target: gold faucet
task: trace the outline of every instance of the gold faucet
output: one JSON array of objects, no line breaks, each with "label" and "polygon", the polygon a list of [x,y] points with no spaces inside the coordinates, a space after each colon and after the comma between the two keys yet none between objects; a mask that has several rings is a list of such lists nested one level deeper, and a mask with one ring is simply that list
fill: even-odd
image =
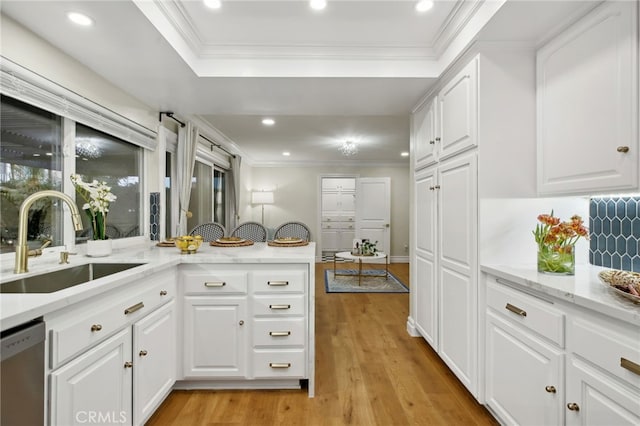
[{"label": "gold faucet", "polygon": [[75,230],[79,231],[83,229],[79,211],[73,199],[69,196],[61,192],[53,190],[43,190],[30,195],[25,199],[21,205],[19,213],[18,238],[16,248],[15,265],[14,272],[15,274],[28,272],[28,257],[42,255],[42,248],[46,247],[46,243],[40,249],[32,250],[28,250],[27,241],[27,231],[28,213],[29,209],[34,202],[40,199],[47,197],[59,198],[67,204],[71,211],[71,217]]}]

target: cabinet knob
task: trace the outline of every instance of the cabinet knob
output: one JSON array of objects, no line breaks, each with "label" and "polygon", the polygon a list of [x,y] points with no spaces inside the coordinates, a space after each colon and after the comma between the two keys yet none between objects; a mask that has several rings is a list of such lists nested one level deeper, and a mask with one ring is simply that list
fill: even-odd
[{"label": "cabinet knob", "polygon": [[556,388],[553,386],[546,386],[545,388],[546,392],[551,393],[556,393]]},{"label": "cabinet knob", "polygon": [[618,146],[617,148],[617,152],[624,153],[630,152],[629,151],[629,147],[627,146]]},{"label": "cabinet knob", "polygon": [[434,145],[436,143],[434,142],[436,141],[433,140],[429,141],[429,143],[430,144]]},{"label": "cabinet knob", "polygon": [[576,403],[568,403],[567,406],[568,409],[572,411],[579,411],[579,405]]},{"label": "cabinet knob", "polygon": [[146,356],[148,354],[147,350],[142,350],[139,352],[139,356],[142,357]]},{"label": "cabinet knob", "polygon": [[244,325],[244,321],[242,320],[240,320],[239,323],[240,326]]},{"label": "cabinet knob", "polygon": [[102,325],[98,324],[93,324],[91,327],[91,331],[94,332],[103,330],[102,329]]},{"label": "cabinet knob", "polygon": [[131,368],[133,367],[133,363],[128,361],[124,363],[124,368]]},{"label": "cabinet knob", "polygon": [[436,137],[435,140],[437,142],[438,142],[442,139],[440,137]]},{"label": "cabinet knob", "polygon": [[166,296],[168,294],[166,290],[161,290],[160,293],[161,296]]}]

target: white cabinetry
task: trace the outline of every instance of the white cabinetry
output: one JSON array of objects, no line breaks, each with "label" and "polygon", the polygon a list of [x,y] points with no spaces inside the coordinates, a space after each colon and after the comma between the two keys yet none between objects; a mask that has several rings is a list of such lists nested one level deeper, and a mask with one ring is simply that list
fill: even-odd
[{"label": "white cabinetry", "polygon": [[436,143],[440,141],[436,127],[437,97],[432,100],[422,105],[415,113],[412,118],[413,133],[414,139],[414,166],[415,170],[434,164],[437,160]]},{"label": "white cabinetry", "polygon": [[[313,372],[313,353],[312,349],[313,333],[309,331],[310,325],[309,278],[309,265],[276,264],[208,265],[181,265],[181,284],[183,288],[184,324],[183,374],[187,381],[196,380],[207,387],[263,387],[282,388],[299,387],[301,379],[309,379]],[[194,387],[186,381],[183,387]],[[310,383],[310,394],[314,391]]]},{"label": "white cabinetry", "polygon": [[640,148],[638,129],[639,116],[638,103],[638,3],[634,1],[609,1],[603,3],[540,49],[537,56],[538,136],[538,190],[540,194],[586,194],[639,189],[638,171]]},{"label": "white cabinetry", "polygon": [[498,283],[493,277],[486,280],[486,329],[485,362],[486,373],[485,392],[486,402],[497,415],[508,424],[533,425],[563,425],[564,411],[562,394],[563,380],[564,314],[553,308],[552,304],[518,292]]},{"label": "white cabinetry", "polygon": [[174,300],[177,273],[172,270],[150,276],[132,288],[118,289],[101,296],[98,300],[81,303],[45,316],[49,339],[47,371],[50,389],[49,423],[53,425],[67,425],[92,423],[143,424],[171,390],[175,379],[176,352],[175,339],[175,317]]},{"label": "white cabinetry", "polygon": [[486,297],[485,324],[485,389],[486,403],[504,424],[630,425],[640,424],[640,330],[637,326],[556,299],[547,295],[539,295],[531,289],[521,290],[518,285],[492,276],[486,276],[484,288]]},{"label": "white cabinetry", "polygon": [[322,233],[321,238],[323,251],[335,251],[350,250],[355,237],[356,189],[356,182],[355,178],[322,178],[322,185],[321,203],[322,215],[322,221],[321,225]]}]

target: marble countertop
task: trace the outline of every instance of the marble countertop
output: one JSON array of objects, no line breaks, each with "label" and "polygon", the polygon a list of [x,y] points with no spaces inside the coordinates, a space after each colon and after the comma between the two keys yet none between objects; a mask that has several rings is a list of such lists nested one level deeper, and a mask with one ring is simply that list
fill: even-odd
[{"label": "marble countertop", "polygon": [[48,250],[41,257],[29,259],[29,273],[13,274],[13,256],[4,256],[0,265],[0,284],[22,278],[89,263],[143,263],[144,265],[126,270],[112,275],[52,293],[0,293],[0,329],[5,330],[46,314],[112,290],[166,269],[182,264],[203,264],[207,263],[222,264],[265,263],[315,263],[315,243],[311,242],[308,246],[298,247],[271,247],[264,243],[256,243],[252,246],[240,247],[214,247],[204,243],[196,254],[182,254],[174,247],[138,246],[114,251],[111,256],[99,258],[90,258],[81,254],[70,256],[70,265],[58,265],[59,250]]},{"label": "marble countertop", "polygon": [[599,272],[608,268],[589,265],[576,265],[575,276],[560,276],[538,273],[536,264],[520,264],[510,265],[482,264],[481,271],[543,294],[549,295],[567,302],[640,326],[640,305],[626,298],[615,293],[602,283],[598,276]]}]

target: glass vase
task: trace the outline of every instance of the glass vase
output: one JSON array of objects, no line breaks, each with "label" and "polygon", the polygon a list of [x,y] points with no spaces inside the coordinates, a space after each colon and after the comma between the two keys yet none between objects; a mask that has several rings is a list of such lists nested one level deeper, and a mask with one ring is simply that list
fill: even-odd
[{"label": "glass vase", "polygon": [[573,250],[569,252],[561,252],[550,249],[545,250],[539,250],[537,256],[537,270],[542,273],[562,275],[575,275],[575,254]]}]

